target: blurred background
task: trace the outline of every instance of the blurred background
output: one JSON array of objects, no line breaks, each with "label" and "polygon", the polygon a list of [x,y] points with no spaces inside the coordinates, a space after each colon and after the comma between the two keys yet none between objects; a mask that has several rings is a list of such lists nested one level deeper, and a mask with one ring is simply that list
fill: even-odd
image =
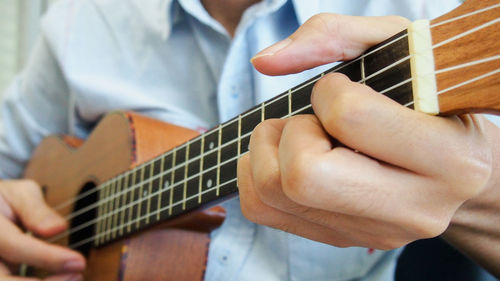
[{"label": "blurred background", "polygon": [[51,4],[58,0],[0,0],[0,96],[3,95],[4,90],[10,83],[15,74],[22,68],[35,41],[39,31],[39,20],[41,16]]}]

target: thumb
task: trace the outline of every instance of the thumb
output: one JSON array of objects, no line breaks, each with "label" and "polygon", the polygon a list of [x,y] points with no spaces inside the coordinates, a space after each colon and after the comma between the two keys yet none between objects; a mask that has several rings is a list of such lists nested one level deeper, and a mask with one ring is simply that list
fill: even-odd
[{"label": "thumb", "polygon": [[47,237],[59,233],[67,227],[66,221],[45,203],[40,187],[34,181],[28,180],[13,180],[11,181],[5,181],[1,183],[0,195],[4,201],[8,204],[15,218],[21,221],[24,226],[29,230],[39,235]]},{"label": "thumb", "polygon": [[361,17],[332,14],[318,14],[311,18],[289,37],[261,51],[250,60],[257,70],[267,75],[281,75],[300,72],[314,67],[333,62],[352,59],[360,55],[368,48],[382,41],[404,29],[410,23],[407,19],[397,16],[371,17]]}]

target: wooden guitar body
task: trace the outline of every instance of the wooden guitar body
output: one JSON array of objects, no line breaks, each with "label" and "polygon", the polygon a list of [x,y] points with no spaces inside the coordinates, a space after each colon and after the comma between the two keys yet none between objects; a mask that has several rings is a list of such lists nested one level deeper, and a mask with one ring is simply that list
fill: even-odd
[{"label": "wooden guitar body", "polygon": [[[108,179],[130,169],[147,160],[184,142],[197,135],[197,132],[189,130],[131,113],[114,112],[106,116],[95,129],[86,142],[77,139],[66,137],[61,138],[54,136],[46,138],[36,150],[25,172],[25,177],[34,180],[42,186],[48,204],[53,207],[59,206]],[[221,224],[224,218],[223,209],[213,209],[188,214],[158,225],[134,235],[99,247],[84,249],[87,256],[88,268],[85,274],[87,280],[203,280],[209,241],[209,231]],[[80,207],[78,201],[56,210],[63,216],[67,216]],[[69,246],[71,238],[63,241],[62,245]]]}]

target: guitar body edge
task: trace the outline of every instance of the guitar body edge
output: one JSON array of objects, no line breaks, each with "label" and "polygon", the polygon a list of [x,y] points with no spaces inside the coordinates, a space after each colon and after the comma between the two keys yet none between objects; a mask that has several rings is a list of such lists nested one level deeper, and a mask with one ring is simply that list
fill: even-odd
[{"label": "guitar body edge", "polygon": [[[55,207],[74,198],[87,186],[96,186],[108,179],[134,167],[196,136],[197,132],[159,121],[133,113],[123,112],[115,112],[107,115],[98,125],[85,142],[69,137],[52,136],[45,139],[34,152],[25,172],[25,178],[33,179],[43,188],[48,205]],[[220,207],[200,212],[194,212],[163,223],[98,248],[91,248],[87,258],[87,269],[85,273],[85,280],[124,280],[128,281],[149,280],[203,280],[209,243],[209,231],[223,223],[224,212]],[[73,204],[56,211],[65,217],[74,210]],[[70,241],[66,239],[61,245],[67,246]]]}]

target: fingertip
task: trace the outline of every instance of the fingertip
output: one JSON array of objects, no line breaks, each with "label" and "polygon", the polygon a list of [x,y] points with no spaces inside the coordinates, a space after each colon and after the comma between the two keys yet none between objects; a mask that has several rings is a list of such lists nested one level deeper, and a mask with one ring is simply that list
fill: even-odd
[{"label": "fingertip", "polygon": [[253,57],[250,61],[256,70],[261,73],[266,75],[275,76],[293,73],[297,73],[289,68],[290,62],[283,62],[280,56],[267,54],[257,55]]},{"label": "fingertip", "polygon": [[321,104],[321,102],[318,102],[319,96],[325,93],[333,93],[340,90],[346,83],[352,82],[349,77],[342,73],[336,72],[330,72],[323,77],[315,83],[312,90],[311,97],[311,103],[314,109],[315,105]]},{"label": "fingertip", "polygon": [[51,213],[47,215],[43,218],[36,222],[30,227],[32,231],[41,236],[46,237],[54,235],[59,233],[67,229],[68,225],[67,221],[63,218],[55,213]]}]

